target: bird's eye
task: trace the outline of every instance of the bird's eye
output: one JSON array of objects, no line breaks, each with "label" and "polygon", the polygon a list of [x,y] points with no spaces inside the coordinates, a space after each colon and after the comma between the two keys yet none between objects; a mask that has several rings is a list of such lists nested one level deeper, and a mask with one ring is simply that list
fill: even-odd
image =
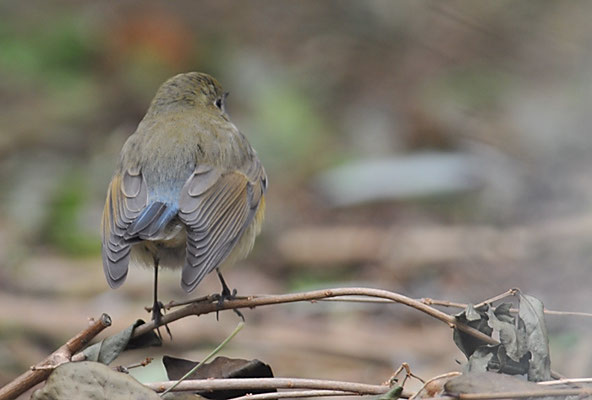
[{"label": "bird's eye", "polygon": [[223,100],[221,98],[217,98],[215,102],[215,106],[221,110],[223,110]]}]

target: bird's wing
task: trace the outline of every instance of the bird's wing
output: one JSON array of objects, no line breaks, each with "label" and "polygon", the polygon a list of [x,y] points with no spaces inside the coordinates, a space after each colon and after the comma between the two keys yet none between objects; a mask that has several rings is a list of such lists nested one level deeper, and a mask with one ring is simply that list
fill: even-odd
[{"label": "bird's wing", "polygon": [[186,260],[182,275],[182,287],[187,291],[193,290],[206,275],[221,264],[230,253],[245,230],[253,220],[266,187],[266,178],[264,170],[258,160],[254,158],[253,163],[246,172],[235,171],[223,172],[217,168],[203,165],[198,167],[183,187],[179,201],[179,218],[187,227],[187,247]]},{"label": "bird's wing", "polygon": [[127,170],[122,174],[115,174],[109,187],[102,222],[102,252],[104,272],[109,285],[113,288],[120,286],[124,281],[127,275],[131,242],[128,240],[128,228],[146,209],[148,196],[146,184],[139,170]]}]

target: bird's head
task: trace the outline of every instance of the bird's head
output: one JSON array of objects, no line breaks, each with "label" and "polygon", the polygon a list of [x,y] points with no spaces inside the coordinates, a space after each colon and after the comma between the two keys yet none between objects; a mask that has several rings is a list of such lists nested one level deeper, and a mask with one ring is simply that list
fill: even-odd
[{"label": "bird's head", "polygon": [[221,86],[217,80],[208,74],[197,72],[184,73],[179,74],[169,79],[160,86],[148,110],[148,114],[161,112],[171,110],[193,108],[197,108],[203,111],[208,110],[211,112],[225,114],[225,99],[229,92],[224,92]]}]

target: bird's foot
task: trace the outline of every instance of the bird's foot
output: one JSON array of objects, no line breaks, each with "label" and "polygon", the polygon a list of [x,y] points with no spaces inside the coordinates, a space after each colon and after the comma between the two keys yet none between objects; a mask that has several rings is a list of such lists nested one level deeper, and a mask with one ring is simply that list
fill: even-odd
[{"label": "bird's foot", "polygon": [[[159,339],[162,341],[162,336],[159,328],[162,323],[162,318],[164,314],[163,310],[166,309],[161,301],[155,301],[152,308],[152,319],[154,322]],[[167,324],[164,324],[165,329],[171,340],[172,340],[172,334]]]},{"label": "bird's foot", "polygon": [[[230,290],[227,285],[223,285],[223,288],[221,293],[214,296],[214,299],[217,300],[217,305],[220,310],[226,300],[232,300],[236,299],[237,293],[237,289]],[[242,313],[237,309],[232,309],[234,313],[240,317],[244,323],[245,319]],[[219,310],[216,310],[216,319],[219,320]]]}]

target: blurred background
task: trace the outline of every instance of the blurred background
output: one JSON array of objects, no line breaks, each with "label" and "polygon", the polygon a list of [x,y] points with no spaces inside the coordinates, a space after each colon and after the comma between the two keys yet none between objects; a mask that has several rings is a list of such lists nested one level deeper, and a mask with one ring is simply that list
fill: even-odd
[{"label": "blurred background", "polygon": [[[270,176],[265,227],[250,258],[224,275],[239,294],[278,293],[339,286],[367,286],[393,290],[406,295],[475,303],[514,287],[540,298],[550,310],[590,311],[592,244],[592,49],[591,2],[503,1],[492,2],[407,0],[327,1],[123,1],[115,2],[0,2],[0,341],[0,385],[5,384],[86,326],[87,319],[107,312],[115,320],[109,335],[141,318],[150,318],[142,307],[151,303],[152,272],[133,268],[123,288],[109,290],[101,267],[99,227],[106,189],[124,141],[135,130],[158,86],[171,75],[193,70],[211,73],[230,93],[226,109],[257,150]],[[381,383],[404,361],[422,378],[458,369],[463,357],[453,344],[451,331],[443,324],[398,305],[361,305],[334,302],[277,306],[245,311],[247,326],[222,353],[230,357],[258,358],[272,365],[276,376],[311,377]],[[132,351],[115,362],[124,365],[165,354],[199,360],[228,335],[238,321],[234,314],[225,311],[217,322],[213,314],[172,324],[173,338],[160,349]],[[553,368],[571,378],[592,375],[591,320],[577,317],[548,316]],[[185,299],[178,271],[166,271],[160,275],[161,300]],[[164,380],[158,358],[149,368],[133,371],[141,379]],[[214,274],[191,295],[198,296],[220,291]]]}]

